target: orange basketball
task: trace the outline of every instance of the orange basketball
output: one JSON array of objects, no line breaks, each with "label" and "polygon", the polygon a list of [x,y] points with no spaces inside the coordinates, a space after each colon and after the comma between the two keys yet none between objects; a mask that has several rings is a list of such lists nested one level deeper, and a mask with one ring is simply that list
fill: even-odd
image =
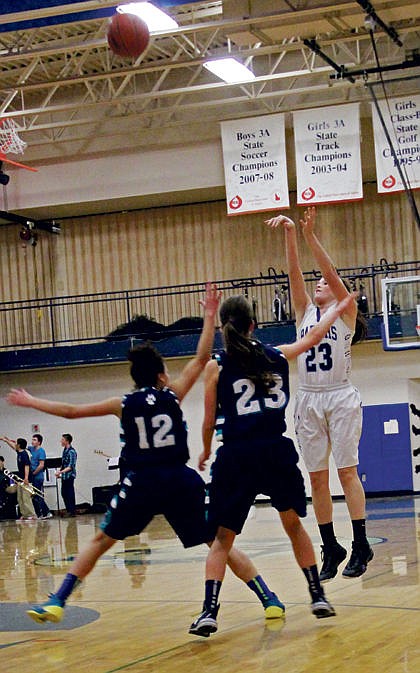
[{"label": "orange basketball", "polygon": [[116,13],[112,19],[108,31],[107,37],[109,46],[112,51],[119,56],[124,57],[138,57],[144,52],[148,45],[150,37],[148,26],[141,18],[133,14],[125,13]]}]

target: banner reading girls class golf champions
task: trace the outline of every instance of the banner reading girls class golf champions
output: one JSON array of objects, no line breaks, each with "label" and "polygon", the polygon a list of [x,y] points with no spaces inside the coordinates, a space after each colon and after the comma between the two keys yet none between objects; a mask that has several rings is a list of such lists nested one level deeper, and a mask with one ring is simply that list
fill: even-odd
[{"label": "banner reading girls class golf champions", "polygon": [[358,200],[363,198],[360,149],[359,108],[358,103],[293,112],[295,144],[297,187],[297,204],[335,203],[333,202]]},{"label": "banner reading girls class golf champions", "polygon": [[420,95],[414,95],[401,98],[396,98],[378,102],[381,114],[386,126],[391,143],[394,149],[394,155],[391,149],[375,106],[372,103],[372,115],[373,121],[378,193],[384,193],[404,191],[404,186],[398,170],[398,163],[408,184],[413,188],[420,188]]},{"label": "banner reading girls class golf champions", "polygon": [[289,206],[286,159],[284,117],[283,113],[223,122],[221,128],[228,216],[232,215],[271,210],[284,208]]}]

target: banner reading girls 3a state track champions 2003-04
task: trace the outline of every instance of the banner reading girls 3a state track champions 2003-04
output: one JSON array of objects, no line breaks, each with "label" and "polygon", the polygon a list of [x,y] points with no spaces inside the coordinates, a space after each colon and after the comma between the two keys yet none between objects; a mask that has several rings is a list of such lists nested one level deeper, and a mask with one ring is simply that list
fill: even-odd
[{"label": "banner reading girls 3a state track champions 2003-04", "polygon": [[381,122],[375,107],[372,105],[378,193],[385,193],[403,191],[405,188],[398,169],[398,163],[408,184],[413,188],[420,188],[420,95],[413,95],[400,98],[394,98],[387,101],[380,101],[378,105],[388,133],[394,152],[392,152]]},{"label": "banner reading girls 3a state track champions 2003-04", "polygon": [[297,188],[297,204],[332,203],[342,201],[357,200],[363,198],[360,149],[359,107],[357,103],[352,104],[294,112],[293,117],[295,144]]},{"label": "banner reading girls 3a state track champions 2003-04", "polygon": [[289,206],[289,196],[286,161],[284,114],[275,114],[224,122],[221,125],[227,205],[228,215],[232,215],[284,208]]}]

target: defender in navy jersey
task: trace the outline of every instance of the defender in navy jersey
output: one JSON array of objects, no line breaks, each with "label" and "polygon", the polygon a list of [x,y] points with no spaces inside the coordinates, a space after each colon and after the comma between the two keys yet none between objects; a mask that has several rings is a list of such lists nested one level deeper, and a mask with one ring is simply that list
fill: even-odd
[{"label": "defender in navy jersey", "polygon": [[[57,622],[62,619],[65,603],[74,589],[94,567],[98,559],[119,540],[141,532],[156,514],[163,514],[175,531],[185,547],[211,542],[213,536],[206,519],[205,496],[205,483],[195,470],[186,465],[189,458],[186,425],[179,405],[199,376],[210,357],[214,336],[215,318],[221,296],[215,285],[207,284],[204,305],[205,312],[204,323],[195,357],[187,363],[176,380],[170,381],[163,358],[151,345],[145,345],[132,349],[129,354],[131,365],[130,372],[135,384],[135,390],[121,397],[114,397],[97,403],[76,405],[50,401],[33,397],[23,390],[12,390],[7,397],[9,403],[32,408],[66,418],[80,418],[113,414],[121,420],[121,481],[118,492],[112,499],[99,531],[84,550],[78,555],[57,592],[45,604],[33,606],[27,614],[39,624],[48,621]],[[255,592],[263,605],[266,618],[281,618],[284,614],[284,606],[266,586],[254,565],[243,552],[233,549],[229,556],[229,564],[234,573]]]},{"label": "defender in navy jersey", "polygon": [[[101,525],[103,532],[112,539],[123,539],[144,529],[156,514],[163,514],[175,531],[185,548],[208,542],[212,536],[206,521],[205,498],[205,484],[196,471],[186,465],[189,458],[186,425],[177,395],[166,384],[162,387],[157,383],[146,385],[124,396],[121,402],[121,430],[120,437],[122,444],[120,463],[122,483],[119,493],[115,495]],[[144,347],[129,356],[134,357],[133,364],[140,374],[144,369],[144,361],[153,358],[164,365],[161,356],[151,347]],[[161,375],[167,379],[167,374],[162,371]],[[142,351],[142,363],[138,357]]]},{"label": "defender in navy jersey", "polygon": [[159,389],[153,386],[146,386],[122,397],[121,432],[120,438],[122,443],[121,458],[120,463],[123,468],[136,469],[149,465],[183,465],[189,460],[189,454],[187,436],[187,428],[177,396],[170,388],[166,387]]},{"label": "defender in navy jersey", "polygon": [[[366,572],[368,564],[374,556],[366,536],[365,519],[365,494],[357,472],[358,448],[362,426],[361,394],[350,382],[351,362],[351,344],[362,339],[366,330],[366,324],[354,300],[320,343],[298,357],[298,391],[295,404],[295,428],[301,452],[311,480],[312,500],[323,544],[321,548],[323,563],[320,575],[322,582],[334,578],[339,566],[346,557],[348,551],[337,542],[333,524],[333,507],[329,484],[329,456],[333,456],[352,522],[353,536],[351,556],[342,573],[346,578],[358,577]],[[319,266],[322,276],[317,283],[313,302],[307,292],[299,260],[295,223],[282,215],[268,220],[267,224],[272,227],[283,226],[286,234],[286,247],[292,299],[296,315],[297,332],[302,335],[338,302],[350,294],[336,271],[334,265],[315,234],[315,207],[306,209],[301,225],[304,237]]]},{"label": "defender in navy jersey", "polygon": [[289,399],[288,358],[294,358],[320,341],[336,318],[345,310],[352,298],[348,297],[301,339],[294,343],[280,346],[278,351],[264,346],[250,337],[253,327],[252,308],[244,296],[240,295],[223,301],[220,312],[225,351],[206,365],[205,373],[205,413],[202,432],[204,449],[199,460],[199,468],[203,469],[211,454],[211,446],[215,425],[223,419],[223,443],[218,449],[212,468],[212,479],[210,487],[210,521],[217,529],[216,537],[209,551],[206,564],[205,596],[203,610],[190,627],[190,633],[206,637],[217,630],[218,599],[229,553],[236,535],[240,533],[249,511],[259,493],[268,494],[274,508],[278,510],[283,525],[291,541],[297,562],[306,576],[311,597],[311,611],[318,618],[334,616],[336,612],[326,599],[319,580],[312,543],[299,518],[306,515],[306,497],[303,479],[297,464],[298,456],[291,439],[285,437],[285,409]]},{"label": "defender in navy jersey", "polygon": [[[236,441],[240,444],[243,439],[251,439],[262,445],[286,431],[285,412],[289,397],[288,363],[284,356],[275,348],[262,346],[265,356],[263,364],[267,365],[269,360],[273,381],[268,398],[264,389],[257,390],[253,384],[243,377],[243,373],[227,354],[223,352],[216,356],[220,372],[217,389],[218,406],[224,419],[223,428],[223,436],[225,441]],[[232,389],[239,395],[238,400],[232,396]]]}]

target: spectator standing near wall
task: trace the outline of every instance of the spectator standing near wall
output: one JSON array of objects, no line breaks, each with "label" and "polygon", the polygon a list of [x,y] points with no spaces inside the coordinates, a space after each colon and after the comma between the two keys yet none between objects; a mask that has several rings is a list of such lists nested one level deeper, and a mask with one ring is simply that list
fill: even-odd
[{"label": "spectator standing near wall", "polygon": [[76,516],[76,510],[75,491],[74,484],[76,476],[76,467],[77,455],[76,451],[72,445],[73,438],[71,434],[63,433],[61,440],[61,444],[63,448],[62,457],[62,463],[60,468],[56,471],[55,475],[57,479],[61,479],[61,493],[66,509],[66,515],[72,517]]},{"label": "spectator standing near wall", "polygon": [[[42,446],[43,438],[41,434],[35,433],[32,437],[32,445],[29,446],[29,450],[31,454],[32,483],[34,487],[43,494],[44,492],[44,476],[46,453]],[[33,504],[38,518],[43,519],[47,519],[53,516],[48,507],[43,496],[36,494],[33,497]]]},{"label": "spectator standing near wall", "polygon": [[27,448],[27,441],[23,438],[19,438],[13,440],[3,435],[0,440],[3,441],[16,451],[17,457],[17,464],[18,476],[22,481],[17,490],[17,497],[20,514],[19,522],[36,520],[36,514],[32,500],[32,496],[29,490],[32,477],[31,470],[31,455]]}]

